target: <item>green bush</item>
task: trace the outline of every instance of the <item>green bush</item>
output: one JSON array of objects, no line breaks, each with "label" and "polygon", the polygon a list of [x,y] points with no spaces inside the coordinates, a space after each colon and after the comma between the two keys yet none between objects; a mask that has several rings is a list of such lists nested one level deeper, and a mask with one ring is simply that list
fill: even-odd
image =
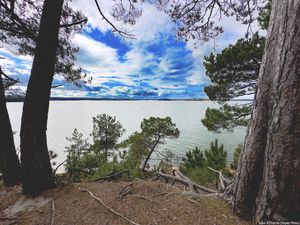
[{"label": "green bush", "polygon": [[180,167],[180,171],[182,172],[192,180],[195,182],[202,184],[212,183],[214,180],[216,183],[216,187],[218,184],[218,175],[207,168],[211,167],[214,169],[224,171],[226,164],[226,160],[227,154],[222,144],[220,147],[217,140],[213,141],[211,144],[210,149],[208,149],[203,152],[197,147],[194,149],[186,152],[186,157],[183,158]]},{"label": "green bush", "polygon": [[203,152],[197,147],[196,148],[187,152],[186,153],[186,157],[183,157],[182,162],[183,162],[180,167],[181,172],[186,173],[191,170],[197,168],[203,168],[205,163],[205,160]]}]

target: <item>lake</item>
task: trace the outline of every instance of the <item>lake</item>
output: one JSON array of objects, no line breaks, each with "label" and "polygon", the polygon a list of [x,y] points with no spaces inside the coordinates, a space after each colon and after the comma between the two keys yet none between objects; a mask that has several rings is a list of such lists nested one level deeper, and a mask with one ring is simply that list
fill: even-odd
[{"label": "lake", "polygon": [[[168,140],[166,144],[159,146],[160,150],[168,149],[180,156],[184,156],[186,151],[194,148],[197,146],[201,149],[209,148],[211,142],[217,138],[223,145],[228,154],[228,161],[232,159],[233,152],[236,146],[243,142],[246,132],[246,128],[237,128],[232,132],[224,132],[217,134],[208,131],[200,121],[204,118],[207,107],[218,108],[219,106],[216,102],[208,101],[148,101],[51,101],[50,104],[47,135],[48,139],[48,148],[59,154],[56,162],[61,162],[66,158],[65,147],[69,145],[65,137],[70,137],[75,127],[91,141],[91,137],[89,135],[92,131],[92,117],[102,113],[106,113],[112,116],[116,116],[126,130],[126,132],[122,138],[124,139],[134,132],[140,130],[140,124],[143,119],[152,116],[163,117],[170,116],[180,130],[180,136],[178,139]],[[23,103],[19,102],[7,103],[13,130],[16,132],[15,137],[16,147],[20,144],[19,135],[22,109]]]}]

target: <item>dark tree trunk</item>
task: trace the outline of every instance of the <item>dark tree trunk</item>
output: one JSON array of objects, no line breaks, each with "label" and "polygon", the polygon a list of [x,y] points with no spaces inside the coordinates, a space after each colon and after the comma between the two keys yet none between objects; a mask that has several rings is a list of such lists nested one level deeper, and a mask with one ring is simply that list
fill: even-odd
[{"label": "dark tree trunk", "polygon": [[243,217],[252,218],[256,223],[264,221],[300,221],[300,0],[288,0],[284,1],[276,0],[272,0],[272,10],[265,51],[258,81],[258,89],[254,106],[251,124],[249,128],[243,151],[240,158],[237,174],[233,189],[234,197],[234,211]]},{"label": "dark tree trunk", "polygon": [[56,61],[56,53],[58,45],[58,36],[60,19],[62,10],[63,0],[45,0],[44,3],[39,32],[36,50],[32,67],[31,74],[27,89],[23,110],[21,132],[21,157],[23,194],[36,195],[45,190],[54,186],[54,179],[49,158],[48,151],[46,134],[50,94]]},{"label": "dark tree trunk", "polygon": [[[0,152],[1,168],[4,184],[7,186],[12,186],[20,183],[20,166],[18,156],[17,157],[14,141],[13,134],[6,105],[6,101],[5,99],[3,83],[1,74],[0,72],[0,125],[1,123],[0,132]],[[1,72],[1,68],[0,71]]]},{"label": "dark tree trunk", "polygon": [[161,137],[162,136],[158,135],[158,139],[157,140],[151,149],[147,157],[146,158],[142,168],[142,172],[143,170],[144,172],[147,165],[147,161],[148,162],[151,156],[159,142]]}]

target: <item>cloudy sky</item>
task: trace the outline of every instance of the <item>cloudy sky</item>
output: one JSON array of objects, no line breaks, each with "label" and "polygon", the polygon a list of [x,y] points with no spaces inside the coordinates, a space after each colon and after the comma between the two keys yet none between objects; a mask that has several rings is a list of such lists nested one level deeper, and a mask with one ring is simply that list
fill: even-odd
[{"label": "cloudy sky", "polygon": [[[207,43],[199,44],[196,49],[192,43],[175,39],[175,26],[167,15],[157,9],[152,5],[148,3],[143,4],[143,13],[134,26],[130,27],[136,39],[132,40],[124,39],[113,33],[111,27],[100,17],[93,0],[88,5],[85,0],[73,0],[72,4],[74,8],[79,9],[88,17],[89,22],[82,33],[74,35],[72,42],[80,48],[78,56],[77,65],[83,68],[89,78],[93,77],[92,82],[78,87],[73,84],[65,82],[60,76],[56,76],[53,83],[63,85],[52,90],[52,96],[59,97],[129,98],[138,99],[159,99],[163,98],[180,99],[207,98],[202,88],[209,83],[209,79],[205,76],[205,71],[203,67],[203,57],[213,51],[218,52],[229,44],[234,42],[245,35],[246,27],[242,25],[233,18],[223,18],[221,23],[226,31],[217,38]],[[15,88],[25,91],[31,68],[32,58],[28,56],[15,56],[8,49],[0,48],[0,56],[5,56],[0,61],[3,69],[7,74],[22,81]],[[110,15],[113,1],[101,0],[99,2],[105,15],[113,21]],[[122,23],[114,21],[115,26],[122,28]]]}]

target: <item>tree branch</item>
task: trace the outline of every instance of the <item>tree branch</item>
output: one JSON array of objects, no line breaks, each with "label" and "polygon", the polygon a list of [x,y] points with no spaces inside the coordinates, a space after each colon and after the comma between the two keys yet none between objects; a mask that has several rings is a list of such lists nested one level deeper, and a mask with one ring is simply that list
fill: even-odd
[{"label": "tree branch", "polygon": [[84,23],[88,22],[87,21],[87,19],[82,19],[84,20],[77,21],[73,23],[69,24],[62,24],[61,23],[60,28],[66,28],[70,27]]},{"label": "tree branch", "polygon": [[111,22],[110,21],[103,13],[101,9],[97,0],[95,0],[96,5],[99,12],[102,17],[102,19],[103,19],[113,28],[113,32],[117,32],[120,35],[125,38],[135,39],[135,36],[132,34],[128,33],[125,31],[120,30]]},{"label": "tree branch", "polygon": [[129,223],[133,225],[141,225],[129,219],[122,215],[118,212],[113,209],[104,203],[102,199],[99,198],[94,195],[93,194],[92,192],[87,189],[82,189],[81,192],[88,192],[92,198],[93,198],[97,201],[103,206],[115,215],[123,219]]}]

